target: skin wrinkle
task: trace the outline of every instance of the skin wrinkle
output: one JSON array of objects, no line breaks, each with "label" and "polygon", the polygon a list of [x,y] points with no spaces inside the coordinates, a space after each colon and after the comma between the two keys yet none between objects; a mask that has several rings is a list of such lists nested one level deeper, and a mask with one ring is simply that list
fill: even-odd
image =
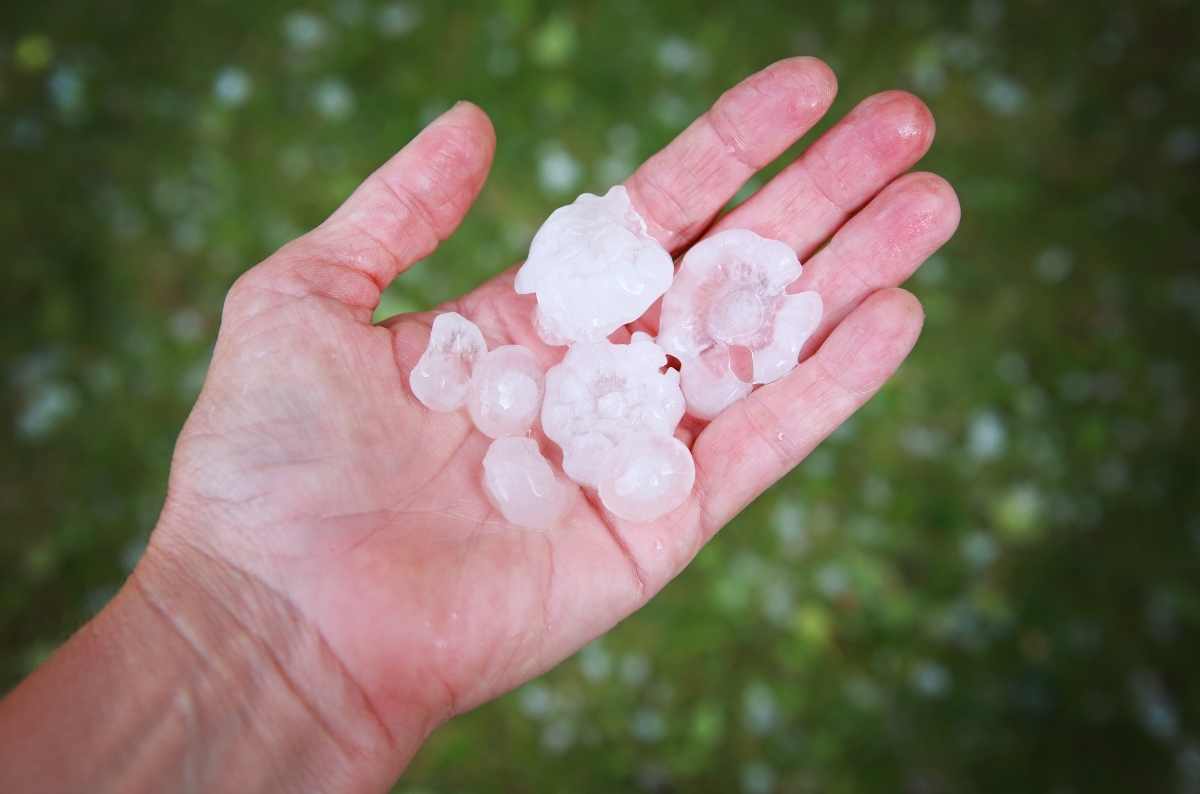
[{"label": "skin wrinkle", "polygon": [[[550,535],[543,535],[543,540],[545,544],[546,570],[545,578],[542,589],[543,594],[542,603],[542,624],[547,635],[551,632],[553,627],[551,604],[554,586],[556,569],[555,560],[555,548]],[[545,638],[543,636],[543,646]]]},{"label": "skin wrinkle", "polygon": [[[279,657],[269,644],[259,641],[259,645],[265,652],[265,657],[294,700],[310,715],[326,736],[334,742],[348,759],[359,753],[359,748],[346,740],[330,725],[324,715],[304,693],[288,672]],[[245,622],[240,619],[236,613],[218,602],[232,622],[248,636],[254,636]],[[383,728],[382,722],[378,725]]]},{"label": "skin wrinkle", "polygon": [[[224,566],[260,588],[282,606],[284,611],[298,622],[302,628],[311,631],[320,653],[328,657],[336,670],[350,686],[351,690],[366,707],[374,725],[386,739],[389,747],[396,747],[396,740],[376,706],[365,690],[334,651],[318,628],[309,623],[297,606],[281,593],[244,567],[215,556],[198,545],[185,539],[180,540],[194,552],[211,561],[218,569]],[[325,720],[319,709],[307,698],[285,669],[282,661],[268,643],[259,638],[236,613],[218,598],[211,598],[244,632],[266,650],[269,661],[281,675],[285,685],[304,709],[312,714],[322,728],[344,753],[348,751],[348,756],[371,755],[351,740],[342,738]]]},{"label": "skin wrinkle", "polygon": [[[834,191],[824,184],[824,177],[817,174],[826,174],[833,180],[842,196],[851,195],[851,192],[823,151],[819,140],[817,145],[812,146],[806,152],[798,167],[806,172],[810,182],[822,198],[835,210],[839,217],[843,218],[854,211],[856,207],[844,205],[843,200],[834,197]],[[819,168],[810,168],[808,164],[809,158],[819,161]]]},{"label": "skin wrinkle", "polygon": [[707,466],[700,456],[694,455],[694,463],[696,474],[693,486],[700,513],[699,530],[696,534],[696,539],[689,559],[699,553],[706,542],[718,532],[721,526],[717,518],[712,512],[710,508],[712,498],[708,486],[708,470]]},{"label": "skin wrinkle", "polygon": [[737,123],[728,117],[724,107],[719,103],[702,117],[714,134],[724,146],[727,154],[737,163],[751,174],[760,167],[751,156],[751,148],[737,127]]},{"label": "skin wrinkle", "polygon": [[458,709],[459,697],[454,686],[452,686],[447,678],[435,668],[430,671],[440,685],[444,693],[445,700],[444,717],[439,721],[444,723],[458,714]]},{"label": "skin wrinkle", "polygon": [[[635,210],[654,225],[667,233],[665,240],[660,240],[669,251],[674,251],[684,246],[690,237],[693,227],[702,221],[693,218],[691,213],[677,196],[675,191],[669,190],[659,183],[661,169],[647,168],[646,173],[636,172],[627,185],[630,193]],[[648,201],[641,195],[646,189],[657,198],[657,202]],[[663,204],[670,213],[669,219],[662,216]]]},{"label": "skin wrinkle", "polygon": [[[842,211],[834,203],[827,193],[817,186],[812,175],[808,170],[803,160],[794,162],[795,171],[792,178],[795,183],[777,203],[777,209],[773,210],[770,222],[762,224],[757,231],[765,237],[779,239],[789,242],[796,251],[802,262],[811,254],[811,243],[794,244],[789,238],[793,236],[790,231],[794,225],[794,219],[800,217],[819,217],[820,210],[814,205],[814,198],[840,216]],[[718,223],[718,228],[732,226],[732,223]]]},{"label": "skin wrinkle", "polygon": [[[440,144],[427,161],[427,168],[420,170],[417,175],[423,180],[422,192],[439,200],[429,206],[435,217],[439,217],[439,210],[449,209],[445,216],[449,219],[447,233],[457,227],[459,219],[466,214],[470,202],[464,202],[463,191],[446,189],[446,185],[453,184],[460,174],[469,176],[466,186],[471,195],[481,187],[482,180],[478,177],[484,170],[480,165],[480,161],[490,159],[492,145],[480,146],[475,130],[465,126],[442,125],[439,130],[442,134]],[[481,150],[487,151],[487,156],[482,158],[478,155]]]},{"label": "skin wrinkle", "polygon": [[[470,427],[466,427],[459,440],[448,453],[443,461],[423,483],[412,488],[411,493],[415,495],[420,493],[445,474],[448,469],[457,459],[462,450],[472,438],[474,432]],[[423,439],[430,430],[427,425],[422,425],[421,439]],[[417,449],[424,449],[426,445],[422,442],[417,444]]]},{"label": "skin wrinkle", "polygon": [[[212,670],[207,654],[184,628],[180,621],[158,602],[157,598],[138,576],[133,576],[132,584],[142,596],[144,602],[160,617],[161,621],[189,647],[201,669]],[[345,748],[319,714],[315,713],[283,670],[273,652],[267,648],[267,653],[277,672],[282,675],[285,685],[291,693],[314,718],[325,733],[345,753]],[[175,702],[183,706],[187,735],[193,737],[198,736],[198,723],[191,693],[186,690],[180,690]],[[183,776],[187,790],[196,790],[201,776],[201,760],[185,753]],[[244,702],[234,709],[244,730],[259,734],[263,741],[268,744],[273,739],[246,710]],[[222,605],[223,610],[250,636],[246,626]],[[380,720],[380,726],[391,743],[391,735]],[[206,557],[207,553],[189,544],[191,548]],[[260,647],[268,647],[266,643],[259,642]],[[276,779],[284,777],[280,773]]]},{"label": "skin wrinkle", "polygon": [[[393,526],[394,517],[403,514],[402,510],[386,509],[376,511],[357,514],[354,516],[378,514],[385,516],[386,520],[378,522],[377,526],[367,533],[357,539],[352,543],[335,553],[335,557],[347,556],[368,542],[386,528]],[[338,520],[341,516],[332,516],[328,517],[322,517],[321,521],[328,520]]]},{"label": "skin wrinkle", "polygon": [[[394,185],[380,174],[374,178],[382,186],[405,212],[404,219],[405,236],[411,235],[415,231],[432,236],[433,240],[414,247],[418,253],[405,258],[411,261],[418,260],[436,248],[437,244],[446,238],[453,229],[443,231],[439,228],[430,208],[425,204],[423,198],[399,183]],[[388,253],[392,255],[395,261],[402,261],[389,248]],[[415,226],[409,221],[410,216],[420,220]],[[393,278],[405,268],[402,268],[393,273]]]},{"label": "skin wrinkle", "polygon": [[[480,142],[477,130],[470,127],[442,123],[429,131],[441,135],[431,155],[414,150],[413,156],[421,157],[420,166],[412,172],[422,184],[412,187],[405,186],[398,178],[394,185],[387,177],[392,169],[377,170],[376,175],[386,187],[406,205],[415,206],[439,240],[444,240],[458,225],[466,210],[466,206],[480,188],[494,149],[493,136],[489,134],[486,141]],[[413,199],[411,205],[402,200],[406,197]],[[418,146],[423,142],[418,137]],[[447,208],[449,212],[438,212]]]},{"label": "skin wrinkle", "polygon": [[[292,293],[263,284],[244,282],[239,278],[232,287],[226,301],[226,308],[222,314],[222,331],[227,335],[236,336],[243,327],[264,314],[277,311],[286,307],[298,310],[310,304],[314,304],[323,308],[332,308],[339,313],[345,308],[343,304],[327,296],[314,294],[310,292]],[[247,290],[256,293],[273,294],[282,298],[278,303],[262,308],[258,311],[247,314],[234,321],[234,325],[226,327],[225,322],[243,314],[242,310],[230,311],[228,307],[230,299],[240,299]],[[240,345],[248,340],[239,340]]]},{"label": "skin wrinkle", "polygon": [[627,562],[635,584],[636,591],[635,602],[639,604],[645,602],[649,592],[645,572],[628,545],[620,531],[610,519],[603,507],[597,504],[598,496],[594,497],[588,492],[584,491],[587,501],[592,505],[597,517],[612,541]]},{"label": "skin wrinkle", "polygon": [[[397,273],[402,271],[404,267],[402,258],[377,235],[369,230],[367,226],[359,224],[352,220],[348,219],[343,222],[348,225],[358,234],[368,239],[384,255],[390,259],[390,272]],[[373,267],[363,267],[357,268],[329,261],[328,265],[355,272],[370,280],[380,295],[387,287],[392,279],[376,273]],[[374,304],[368,308],[374,309],[378,302],[378,294]]]}]

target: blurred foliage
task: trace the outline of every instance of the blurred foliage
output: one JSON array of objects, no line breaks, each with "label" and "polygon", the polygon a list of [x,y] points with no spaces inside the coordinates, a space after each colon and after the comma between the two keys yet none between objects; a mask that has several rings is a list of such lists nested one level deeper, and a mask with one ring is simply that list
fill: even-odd
[{"label": "blurred foliage", "polygon": [[173,439],[202,381],[224,292],[239,272],[327,214],[359,180],[457,97],[473,98],[492,114],[501,142],[490,184],[460,233],[388,292],[383,313],[427,306],[458,293],[520,256],[540,218],[578,192],[617,182],[737,79],[777,58],[802,52],[824,57],[841,75],[836,117],[873,91],[902,86],[925,96],[939,120],[939,139],[925,165],[955,182],[965,211],[958,237],[913,280],[929,312],[925,336],[894,383],[796,472],[752,506],[651,606],[544,678],[447,726],[425,748],[398,791],[1086,792],[1200,791],[1200,457],[1196,452],[1197,345],[1200,341],[1200,118],[1200,12],[1180,2],[844,2],[818,7],[750,0],[735,4],[611,0],[550,6],[529,0],[476,3],[357,0],[307,3],[48,2],[6,6],[0,33],[0,234],[5,262],[0,318],[0,683],[10,687],[111,596],[135,561],[159,509]]}]

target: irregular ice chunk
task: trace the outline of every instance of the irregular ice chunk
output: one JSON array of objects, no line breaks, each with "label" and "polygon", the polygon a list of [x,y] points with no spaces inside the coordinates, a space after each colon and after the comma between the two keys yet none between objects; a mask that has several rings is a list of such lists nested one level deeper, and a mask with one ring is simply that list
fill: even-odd
[{"label": "irregular ice chunk", "polygon": [[[800,350],[819,322],[823,310],[820,295],[813,291],[787,295],[786,287],[803,273],[794,251],[783,242],[764,238],[748,230],[736,229],[715,234],[692,247],[683,259],[672,286],[663,299],[658,344],[682,361],[682,382],[689,412],[702,419],[712,419],[725,407],[749,393],[752,383],[771,383],[795,367]],[[748,351],[752,364],[748,377],[738,377],[730,355],[739,350]]]},{"label": "irregular ice chunk", "polygon": [[695,477],[694,461],[688,447],[672,435],[629,435],[610,452],[605,461],[598,488],[601,500],[607,509],[621,518],[638,522],[650,521],[670,512],[684,503],[691,491]]},{"label": "irregular ice chunk", "polygon": [[544,390],[544,373],[531,350],[518,345],[506,345],[488,352],[477,361],[470,383],[467,404],[470,415],[476,427],[487,436],[494,438],[523,435],[528,432],[540,409]]},{"label": "irregular ice chunk", "polygon": [[556,474],[551,465],[540,452],[536,440],[522,437],[503,437],[492,442],[483,458],[484,486],[491,502],[507,521],[520,526],[535,529],[549,529],[561,521],[570,506],[574,489]]},{"label": "irregular ice chunk", "polygon": [[569,349],[562,362],[548,371],[541,420],[545,434],[562,448],[564,454],[563,469],[576,483],[596,487],[605,456],[629,434],[671,435],[683,416],[684,400],[678,384],[678,373],[673,370],[659,371],[666,365],[666,355],[645,333],[634,333],[629,345],[618,345],[604,341],[576,344]]},{"label": "irregular ice chunk", "polygon": [[614,186],[602,197],[584,193],[572,204],[555,210],[537,231],[530,247],[529,257],[517,273],[514,288],[520,294],[536,293],[538,302],[536,326],[542,339],[552,345],[602,340],[619,327],[638,318],[670,287],[674,271],[671,256],[649,235],[644,219],[633,209],[624,186]]},{"label": "irregular ice chunk", "polygon": [[468,396],[468,385],[477,359],[487,351],[486,342],[477,326],[458,313],[446,312],[435,317],[432,327],[428,346],[410,374],[410,385],[416,398],[431,410],[447,412],[460,408]]}]

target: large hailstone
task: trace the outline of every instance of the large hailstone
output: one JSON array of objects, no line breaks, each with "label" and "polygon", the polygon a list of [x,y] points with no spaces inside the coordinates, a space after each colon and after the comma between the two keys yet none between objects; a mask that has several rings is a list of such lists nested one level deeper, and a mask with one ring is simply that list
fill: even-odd
[{"label": "large hailstone", "polygon": [[469,386],[467,402],[469,413],[476,427],[483,433],[492,438],[524,435],[529,431],[540,410],[544,388],[544,372],[531,351],[519,345],[505,345],[488,352],[477,361]]},{"label": "large hailstone", "polygon": [[[748,230],[736,229],[718,233],[696,244],[684,257],[673,284],[663,298],[658,344],[681,360],[681,383],[689,413],[702,419],[712,419],[730,404],[749,393],[753,385],[774,382],[796,366],[801,348],[818,324],[823,310],[820,295],[812,291],[787,295],[786,288],[802,274],[802,267],[791,247],[782,242],[764,238]],[[738,357],[749,358],[745,371],[739,372]]]},{"label": "large hailstone", "polygon": [[644,522],[659,518],[682,505],[690,494],[695,478],[695,470],[693,458],[687,446],[672,435],[648,435],[634,434],[622,440],[606,458],[598,485],[598,492],[604,506],[615,515],[631,521]]},{"label": "large hailstone", "polygon": [[410,374],[410,385],[416,398],[431,410],[446,412],[457,410],[467,399],[470,380],[477,361],[488,349],[479,327],[458,313],[448,312],[437,315],[434,319],[427,348]]},{"label": "large hailstone", "polygon": [[486,492],[491,502],[510,523],[533,529],[550,529],[560,522],[569,509],[574,491],[574,487],[558,476],[533,439],[522,437],[502,437],[492,442],[483,459],[483,479]]},{"label": "large hailstone", "polygon": [[605,457],[622,441],[631,434],[672,435],[686,408],[678,382],[678,373],[673,370],[661,371],[666,364],[665,352],[645,334],[637,332],[626,346],[602,341],[572,345],[562,362],[548,371],[541,420],[546,435],[563,449],[563,470],[574,482],[597,488]]},{"label": "large hailstone", "polygon": [[552,345],[601,340],[623,325],[638,319],[671,285],[674,270],[671,257],[648,232],[644,219],[633,209],[624,186],[614,186],[602,197],[584,193],[572,204],[555,210],[539,229],[531,243],[529,256],[517,273],[514,288],[519,294],[537,293],[536,327],[543,340]]}]

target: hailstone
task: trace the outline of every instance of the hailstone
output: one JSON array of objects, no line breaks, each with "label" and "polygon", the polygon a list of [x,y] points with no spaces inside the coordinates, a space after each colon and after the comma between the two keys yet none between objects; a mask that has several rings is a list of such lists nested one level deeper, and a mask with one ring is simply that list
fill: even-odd
[{"label": "hailstone", "polygon": [[470,379],[477,361],[488,349],[479,327],[458,313],[446,312],[435,317],[426,349],[410,374],[410,386],[416,398],[431,410],[447,412],[460,408],[467,398]]},{"label": "hailstone", "polygon": [[477,362],[470,382],[467,403],[469,413],[476,427],[487,436],[494,438],[524,435],[529,431],[540,410],[544,388],[544,372],[531,351],[519,345],[505,345],[497,348],[483,355]]},{"label": "hailstone", "polygon": [[540,452],[536,441],[526,437],[501,437],[492,442],[483,459],[483,480],[486,492],[491,502],[507,521],[520,526],[533,529],[550,529],[560,522],[569,509],[574,491],[573,487],[557,475],[549,462]]},{"label": "hailstone", "polygon": [[517,272],[514,288],[518,294],[537,293],[536,326],[540,337],[550,345],[602,340],[618,328],[639,318],[671,285],[674,269],[670,254],[648,233],[646,222],[632,206],[624,186],[614,186],[602,197],[584,193],[573,203],[555,210],[534,235],[527,260]]},{"label": "hailstone", "polygon": [[605,456],[630,434],[671,435],[681,419],[685,408],[677,371],[662,371],[666,364],[666,354],[645,333],[634,333],[629,344],[621,345],[604,341],[580,343],[571,346],[562,362],[548,371],[541,420],[546,435],[563,449],[563,470],[575,483],[597,487]]},{"label": "hailstone", "polygon": [[[813,290],[789,295],[785,289],[802,274],[802,267],[792,249],[781,241],[767,239],[745,229],[733,229],[710,236],[687,251],[672,285],[663,298],[658,343],[669,353],[679,358],[682,365],[682,387],[691,415],[710,420],[731,403],[748,394],[753,384],[770,383],[780,378],[796,366],[800,349],[819,323],[822,312],[821,296]],[[738,374],[732,356],[740,350],[749,352],[750,372]]]},{"label": "hailstone", "polygon": [[625,438],[611,451],[604,463],[598,486],[599,495],[605,507],[619,517],[636,522],[647,522],[658,518],[681,506],[690,494],[695,478],[694,462],[689,448],[673,436],[633,434]]}]

